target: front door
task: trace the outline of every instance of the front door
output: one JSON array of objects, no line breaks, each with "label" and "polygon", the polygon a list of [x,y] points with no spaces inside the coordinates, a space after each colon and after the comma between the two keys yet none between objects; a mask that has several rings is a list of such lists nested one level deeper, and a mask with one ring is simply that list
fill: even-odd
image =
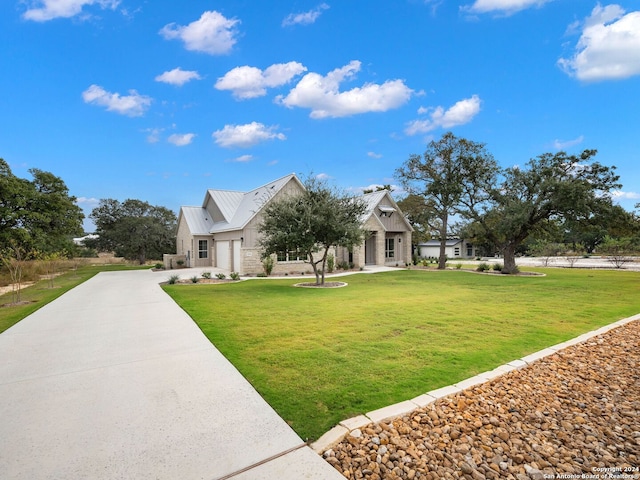
[{"label": "front door", "polygon": [[376,236],[377,235],[373,234],[367,238],[365,242],[365,264],[370,265],[376,265]]}]

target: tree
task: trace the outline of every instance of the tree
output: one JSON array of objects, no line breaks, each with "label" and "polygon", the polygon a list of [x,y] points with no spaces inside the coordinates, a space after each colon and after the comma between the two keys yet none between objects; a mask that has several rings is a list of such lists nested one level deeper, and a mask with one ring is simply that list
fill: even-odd
[{"label": "tree", "polygon": [[71,237],[82,233],[82,221],[84,217],[81,209],[76,204],[76,197],[69,195],[69,191],[63,180],[49,172],[36,169],[28,170],[33,177],[32,181],[15,177],[6,161],[0,158],[0,244],[7,245],[13,240],[29,251],[34,250],[47,253],[70,251],[72,246]]},{"label": "tree", "polygon": [[487,176],[491,177],[498,168],[494,159],[486,150],[484,144],[459,138],[448,131],[439,141],[431,141],[422,157],[414,154],[396,171],[396,175],[409,194],[423,197],[434,213],[434,217],[437,221],[437,229],[440,242],[439,262],[438,269],[446,269],[446,241],[448,237],[450,218],[459,212],[462,197],[465,193],[468,195],[477,190],[476,184]]},{"label": "tree", "polygon": [[436,222],[434,209],[430,202],[423,196],[414,194],[410,194],[397,202],[399,207],[405,215],[414,229],[412,236],[412,242],[416,245],[422,242],[429,240],[431,236],[430,232],[436,230],[438,226]]},{"label": "tree", "polygon": [[529,161],[524,168],[513,167],[502,170],[500,177],[488,178],[489,182],[482,187],[483,195],[463,195],[464,207],[461,211],[464,217],[472,221],[477,231],[499,249],[504,257],[503,273],[515,273],[517,269],[515,258],[516,250],[530,235],[542,232],[557,220],[579,217],[609,207],[611,200],[610,190],[620,187],[614,167],[603,166],[597,162],[590,163],[596,154],[596,150],[584,150],[580,156],[569,155],[565,152],[545,153]]},{"label": "tree", "polygon": [[298,194],[286,195],[281,198],[272,200],[264,207],[262,221],[259,226],[260,242],[264,257],[282,252],[293,252],[312,266],[316,279],[316,285],[325,285],[325,271],[327,256],[330,248],[338,246],[351,247],[363,241],[365,232],[361,224],[361,219],[366,209],[366,205],[361,199],[352,197],[333,189],[324,181],[314,178],[309,178],[304,182],[305,190]]},{"label": "tree", "polygon": [[130,260],[137,260],[140,264],[144,264],[147,258],[161,258],[162,254],[171,252],[175,249],[176,219],[174,212],[162,206],[153,206],[146,202],[129,198],[122,203],[113,199],[101,199],[98,207],[92,210],[90,217],[96,225],[96,233],[98,237],[95,242],[95,247],[103,251],[113,251],[118,255]]}]

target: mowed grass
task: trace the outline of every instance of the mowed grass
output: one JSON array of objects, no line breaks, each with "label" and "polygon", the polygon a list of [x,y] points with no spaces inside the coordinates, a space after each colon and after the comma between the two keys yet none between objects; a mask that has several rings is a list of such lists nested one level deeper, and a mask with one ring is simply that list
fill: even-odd
[{"label": "mowed grass", "polygon": [[294,280],[256,280],[224,285],[175,285],[163,287],[191,316],[210,340],[240,371],[267,401],[303,438],[316,439],[341,420],[417,396],[430,390],[451,384],[614,321],[640,312],[640,273],[567,269],[536,269],[547,273],[547,277],[518,277],[479,275],[461,271],[403,271],[374,274],[359,274],[342,278],[350,284],[346,288],[324,289],[293,288]]},{"label": "mowed grass", "polygon": [[102,265],[98,266],[81,266],[74,270],[70,270],[54,279],[52,288],[49,280],[43,279],[30,286],[21,288],[21,301],[25,304],[12,305],[13,298],[11,291],[0,296],[0,333],[9,328],[19,321],[48,303],[54,300],[69,290],[92,277],[102,271],[115,271],[142,268],[138,266],[116,265]]}]

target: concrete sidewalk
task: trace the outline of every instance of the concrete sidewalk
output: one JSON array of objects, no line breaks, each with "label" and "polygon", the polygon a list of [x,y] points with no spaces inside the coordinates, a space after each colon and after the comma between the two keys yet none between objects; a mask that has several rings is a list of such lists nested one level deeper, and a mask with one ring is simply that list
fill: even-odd
[{"label": "concrete sidewalk", "polygon": [[303,443],[303,442],[206,338],[188,316],[157,286],[167,276],[149,271],[103,272],[0,334],[0,477],[15,479],[235,479],[342,479],[341,475]]}]

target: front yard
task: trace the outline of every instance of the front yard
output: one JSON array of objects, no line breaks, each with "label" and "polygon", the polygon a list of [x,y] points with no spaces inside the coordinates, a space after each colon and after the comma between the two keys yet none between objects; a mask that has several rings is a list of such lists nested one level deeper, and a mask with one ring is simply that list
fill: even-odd
[{"label": "front yard", "polygon": [[303,438],[316,439],[340,420],[417,396],[429,390],[450,384],[611,322],[640,312],[640,273],[611,271],[540,269],[547,277],[517,277],[478,275],[460,271],[404,271],[343,277],[349,284],[346,288],[332,289],[291,288],[296,280],[256,280],[220,285],[165,285],[165,289],[192,317],[211,341],[240,371],[272,406]]}]

